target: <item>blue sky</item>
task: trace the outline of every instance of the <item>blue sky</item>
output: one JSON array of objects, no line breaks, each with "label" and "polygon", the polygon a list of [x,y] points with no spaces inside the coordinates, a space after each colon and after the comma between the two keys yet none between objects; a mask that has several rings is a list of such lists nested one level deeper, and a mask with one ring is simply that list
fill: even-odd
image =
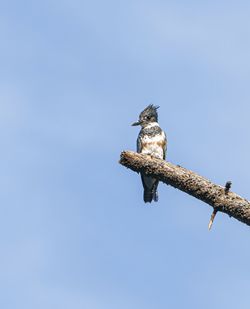
[{"label": "blue sky", "polygon": [[72,0],[16,1],[1,1],[0,8],[1,68],[0,81],[1,193],[0,239],[1,243],[0,268],[0,307],[6,309],[69,309],[186,308],[249,308],[249,281],[250,240],[249,227],[221,214],[217,215],[211,233],[207,229],[212,208],[177,190],[161,184],[159,188],[159,203],[144,206],[139,176],[118,164],[120,152],[126,149],[134,150],[138,129],[129,125],[136,120],[141,110],[150,103],[160,105],[159,120],[168,137],[168,160],[197,172],[223,186],[228,179],[233,182],[232,190],[248,199],[250,184],[248,169],[250,145],[249,136],[250,93],[249,89],[250,53],[250,4],[246,1],[86,1]]}]

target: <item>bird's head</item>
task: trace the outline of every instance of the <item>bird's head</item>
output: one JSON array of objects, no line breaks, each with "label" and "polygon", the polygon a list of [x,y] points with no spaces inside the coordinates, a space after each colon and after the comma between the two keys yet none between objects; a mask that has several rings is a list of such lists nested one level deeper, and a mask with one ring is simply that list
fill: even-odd
[{"label": "bird's head", "polygon": [[155,106],[152,104],[150,104],[141,112],[139,116],[139,120],[131,125],[134,126],[140,125],[143,127],[144,127],[153,122],[157,122],[158,121],[158,117],[157,110],[159,107],[160,106]]}]

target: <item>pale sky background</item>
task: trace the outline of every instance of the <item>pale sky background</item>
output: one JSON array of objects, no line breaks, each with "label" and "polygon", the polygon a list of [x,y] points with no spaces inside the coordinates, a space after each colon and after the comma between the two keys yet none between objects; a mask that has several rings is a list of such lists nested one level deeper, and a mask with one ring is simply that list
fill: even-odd
[{"label": "pale sky background", "polygon": [[159,188],[159,203],[146,206],[142,200],[142,188],[139,176],[118,164],[120,152],[125,149],[135,150],[138,129],[130,126],[149,102],[160,106],[158,120],[168,136],[168,160],[197,172],[223,186],[228,179],[233,182],[232,190],[246,198],[250,198],[249,154],[250,150],[250,17],[250,1],[112,1],[48,0],[40,1],[10,0],[0,2],[0,135],[1,141],[0,164],[1,205],[0,222],[0,309],[163,309],[168,308],[249,309],[250,303],[249,293],[250,229],[246,225],[219,213],[210,233],[207,228],[212,209],[205,204],[175,189],[161,184]]}]

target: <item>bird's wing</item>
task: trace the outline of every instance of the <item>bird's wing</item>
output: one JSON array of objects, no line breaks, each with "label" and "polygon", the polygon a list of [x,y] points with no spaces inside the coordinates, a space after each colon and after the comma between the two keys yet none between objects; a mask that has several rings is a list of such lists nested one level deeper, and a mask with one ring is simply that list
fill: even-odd
[{"label": "bird's wing", "polygon": [[165,132],[163,132],[165,137],[165,141],[163,151],[163,160],[167,159],[166,158],[167,148],[167,140]]},{"label": "bird's wing", "polygon": [[142,149],[142,140],[140,136],[140,134],[137,139],[137,152],[140,153],[141,153]]}]

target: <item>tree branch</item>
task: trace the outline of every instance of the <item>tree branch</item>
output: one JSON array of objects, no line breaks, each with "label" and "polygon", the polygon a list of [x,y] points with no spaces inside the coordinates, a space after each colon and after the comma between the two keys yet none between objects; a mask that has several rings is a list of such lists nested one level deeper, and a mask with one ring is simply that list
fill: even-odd
[{"label": "tree branch", "polygon": [[234,193],[229,191],[231,184],[224,187],[215,184],[203,177],[189,170],[179,166],[174,165],[169,162],[151,157],[147,155],[137,153],[130,151],[125,151],[121,153],[120,164],[136,172],[143,172],[158,179],[166,184],[185,192],[194,197],[208,204],[214,208],[215,213],[219,211],[225,213],[234,218],[250,226],[250,202],[247,200]]}]

